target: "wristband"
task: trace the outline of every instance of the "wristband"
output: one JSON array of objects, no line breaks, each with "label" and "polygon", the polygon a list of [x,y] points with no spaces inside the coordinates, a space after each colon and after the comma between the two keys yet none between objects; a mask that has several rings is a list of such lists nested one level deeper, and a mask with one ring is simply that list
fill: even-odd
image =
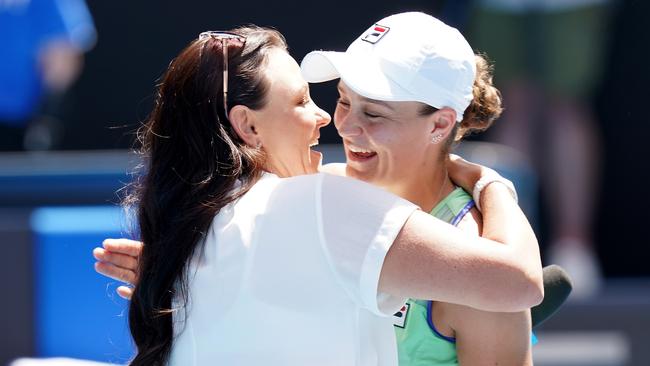
[{"label": "wristband", "polygon": [[505,185],[513,198],[518,203],[518,197],[514,186],[512,182],[508,179],[504,178],[498,174],[489,174],[481,177],[476,183],[474,187],[472,195],[478,210],[482,211],[480,204],[480,196],[484,188],[488,186],[489,184],[497,182]]}]

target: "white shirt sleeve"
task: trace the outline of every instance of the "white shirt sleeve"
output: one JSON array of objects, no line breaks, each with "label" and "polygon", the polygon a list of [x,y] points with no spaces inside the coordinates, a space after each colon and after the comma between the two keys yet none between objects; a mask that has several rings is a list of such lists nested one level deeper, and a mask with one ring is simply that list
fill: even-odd
[{"label": "white shirt sleeve", "polygon": [[408,218],[418,208],[414,204],[382,189],[354,179],[324,174],[316,197],[317,209],[321,242],[333,270],[350,296],[363,307],[379,315],[390,316],[402,306],[407,299],[378,292],[379,278],[385,257],[393,242]]}]

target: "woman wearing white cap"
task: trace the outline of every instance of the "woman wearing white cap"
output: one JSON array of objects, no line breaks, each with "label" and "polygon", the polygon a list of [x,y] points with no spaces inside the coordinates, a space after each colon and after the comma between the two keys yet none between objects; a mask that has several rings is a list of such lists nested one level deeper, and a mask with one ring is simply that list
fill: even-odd
[{"label": "woman wearing white cap", "polygon": [[[420,13],[404,13],[387,17],[373,25],[350,45],[346,52],[315,51],[307,55],[302,62],[303,75],[311,83],[341,78],[338,88],[340,96],[334,116],[335,125],[343,140],[347,161],[344,174],[382,187],[418,205],[422,210],[476,235],[480,235],[485,229],[477,203],[468,192],[454,185],[447,172],[447,163],[451,144],[470,132],[486,130],[501,112],[500,94],[492,85],[492,79],[487,62],[480,56],[475,56],[469,44],[457,30],[428,15]],[[530,312],[497,313],[478,310],[467,306],[445,302],[411,299],[394,317],[399,352],[400,365],[480,365],[485,364],[532,365]]]},{"label": "woman wearing white cap", "polygon": [[[398,310],[409,296],[462,303],[488,310],[516,311],[541,301],[541,275],[539,254],[534,234],[503,184],[486,184],[505,180],[462,162],[457,164],[464,187],[473,187],[478,179],[487,211],[484,236],[497,242],[470,236],[417,210],[413,203],[361,182],[327,174],[316,174],[320,156],[309,148],[330,118],[310,100],[307,85],[278,33],[266,29],[242,28],[229,32],[207,33],[190,44],[173,62],[163,78],[155,108],[142,133],[148,166],[137,194],[140,228],[144,243],[129,320],[138,352],[133,364],[169,364],[286,365],[393,365],[397,360],[394,332],[386,317]],[[136,267],[133,258],[124,262],[108,252],[98,249],[94,255],[125,269]],[[120,274],[99,263],[98,270],[122,278]]]}]

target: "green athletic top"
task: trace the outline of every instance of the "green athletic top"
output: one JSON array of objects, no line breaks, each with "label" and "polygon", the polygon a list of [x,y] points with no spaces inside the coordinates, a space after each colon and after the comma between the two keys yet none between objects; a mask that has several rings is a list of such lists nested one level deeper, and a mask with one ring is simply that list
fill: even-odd
[{"label": "green athletic top", "polygon": [[[441,366],[458,365],[455,338],[446,337],[438,332],[431,320],[431,301],[409,299],[402,309],[394,315],[394,321],[400,366]],[[471,196],[461,188],[457,188],[446,197],[431,211],[432,215],[453,225],[457,225],[460,220],[475,206]]]}]

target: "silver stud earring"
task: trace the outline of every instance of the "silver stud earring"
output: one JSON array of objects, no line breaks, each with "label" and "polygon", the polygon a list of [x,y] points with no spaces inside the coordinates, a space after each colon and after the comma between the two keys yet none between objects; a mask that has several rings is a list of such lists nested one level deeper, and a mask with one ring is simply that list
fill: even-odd
[{"label": "silver stud earring", "polygon": [[257,149],[261,149],[262,145],[261,141],[258,141],[256,145],[256,147]]},{"label": "silver stud earring", "polygon": [[431,138],[431,142],[435,144],[437,144],[441,142],[443,138],[442,135],[438,134],[436,134]]}]

